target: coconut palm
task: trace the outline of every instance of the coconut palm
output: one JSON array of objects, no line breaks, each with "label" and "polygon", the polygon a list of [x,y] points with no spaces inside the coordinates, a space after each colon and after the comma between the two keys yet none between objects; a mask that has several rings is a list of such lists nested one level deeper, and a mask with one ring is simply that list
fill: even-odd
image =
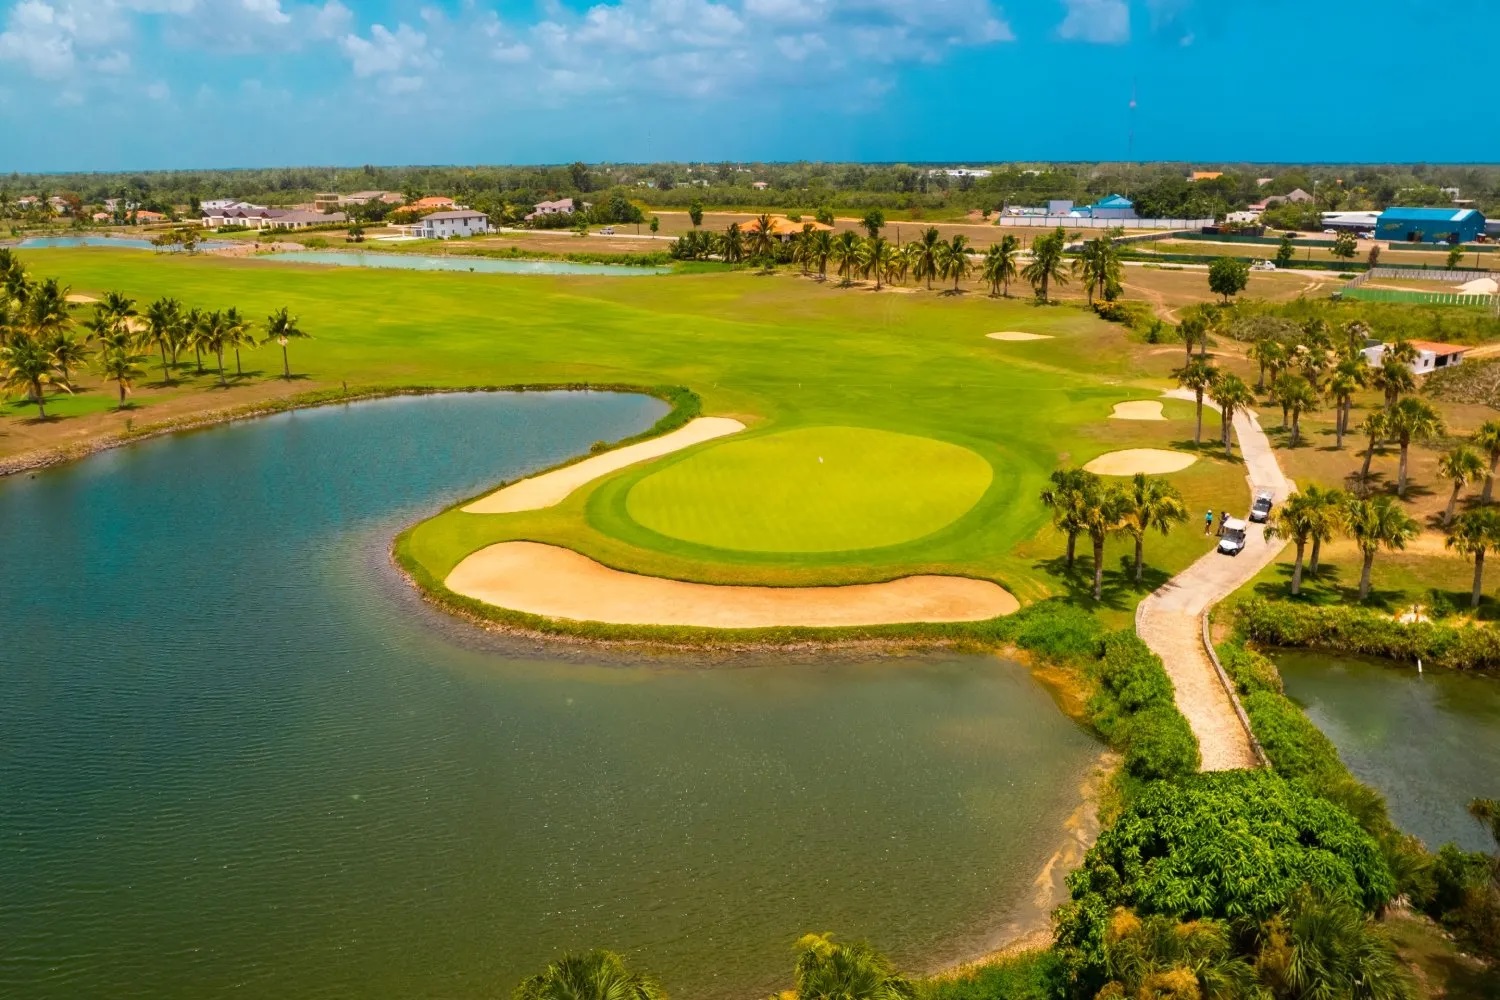
[{"label": "coconut palm", "polygon": [[1179,331],[1183,338],[1185,349],[1185,363],[1191,363],[1195,345],[1202,345],[1206,348],[1208,337],[1208,327],[1206,319],[1200,311],[1195,310],[1185,314],[1179,327]]},{"label": "coconut palm", "polygon": [[839,233],[833,242],[832,259],[841,278],[841,286],[847,287],[851,284],[856,273],[860,266],[860,259],[863,241],[855,232],[848,230]]},{"label": "coconut palm", "polygon": [[1461,491],[1467,486],[1479,480],[1486,473],[1483,458],[1470,446],[1461,443],[1446,451],[1440,457],[1438,463],[1438,476],[1452,481],[1452,488],[1442,521],[1445,527],[1452,523]]},{"label": "coconut palm", "polygon": [[1409,448],[1412,440],[1425,441],[1445,434],[1445,426],[1441,417],[1431,405],[1417,397],[1407,397],[1396,403],[1386,415],[1387,433],[1398,441],[1400,452],[1397,493],[1404,498],[1406,494],[1408,468]]},{"label": "coconut palm", "polygon": [[1419,533],[1420,527],[1390,495],[1380,494],[1369,498],[1355,497],[1348,500],[1346,506],[1346,531],[1361,550],[1363,559],[1359,588],[1359,601],[1365,600],[1369,594],[1371,572],[1375,556],[1380,550],[1395,551],[1405,549],[1406,543]]},{"label": "coconut palm", "polygon": [[1053,282],[1060,286],[1066,285],[1068,278],[1064,267],[1066,234],[1060,227],[1056,232],[1034,239],[1031,250],[1032,259],[1022,271],[1022,277],[1033,286],[1038,301],[1045,303],[1048,299],[1050,286]]},{"label": "coconut palm", "polygon": [[1172,916],[1156,915],[1141,917],[1125,909],[1117,909],[1108,921],[1104,944],[1105,971],[1110,980],[1098,994],[1102,997],[1201,997],[1205,1000],[1260,1000],[1262,994],[1252,964],[1236,953],[1235,942],[1227,925],[1215,920],[1180,921]]},{"label": "coconut palm", "polygon": [[1105,488],[1090,490],[1084,494],[1083,501],[1076,511],[1077,522],[1091,540],[1093,559],[1093,583],[1092,596],[1096,602],[1102,600],[1102,578],[1104,563],[1104,546],[1108,536],[1123,529],[1131,508],[1131,501],[1124,489],[1117,485],[1111,485]]},{"label": "coconut palm", "polygon": [[1320,563],[1321,545],[1344,531],[1348,497],[1341,489],[1327,489],[1311,483],[1300,491],[1312,520],[1311,539],[1312,546],[1308,569],[1312,575],[1317,576]]},{"label": "coconut palm", "polygon": [[1368,439],[1368,443],[1360,474],[1361,479],[1368,479],[1371,463],[1377,445],[1387,434],[1386,412],[1382,411],[1375,411],[1366,415],[1365,419],[1361,425],[1360,430]]},{"label": "coconut palm", "polygon": [[1292,540],[1296,553],[1290,591],[1294,597],[1300,594],[1306,548],[1315,531],[1319,517],[1315,499],[1310,499],[1301,493],[1292,493],[1274,512],[1265,532],[1267,539],[1281,538]]},{"label": "coconut palm", "polygon": [[216,357],[220,386],[227,389],[227,379],[224,366],[224,351],[229,345],[228,341],[229,331],[223,312],[215,310],[204,315],[200,331],[199,340],[203,349]]},{"label": "coconut palm", "polygon": [[71,374],[74,369],[82,367],[86,364],[88,355],[87,345],[70,332],[64,330],[58,332],[49,343],[44,345],[51,355],[54,362],[60,370],[64,382],[71,384]]},{"label": "coconut palm", "polygon": [[1085,284],[1088,302],[1091,307],[1096,297],[1105,298],[1111,295],[1111,289],[1118,289],[1122,271],[1118,248],[1111,236],[1102,234],[1084,244],[1080,256],[1073,261],[1073,271],[1081,277]]},{"label": "coconut palm", "polygon": [[992,298],[1003,294],[1009,298],[1009,283],[1018,275],[1016,262],[1020,241],[1013,235],[1007,233],[998,244],[992,244],[982,262],[981,275],[990,285]]},{"label": "coconut palm", "polygon": [[1156,529],[1164,536],[1168,535],[1173,525],[1185,521],[1189,515],[1183,497],[1176,487],[1166,480],[1137,473],[1125,492],[1129,502],[1123,529],[1135,539],[1134,580],[1138,586],[1142,581],[1143,571],[1143,539],[1150,530]]},{"label": "coconut palm", "polygon": [[156,300],[147,307],[145,318],[144,341],[157,346],[160,352],[164,384],[171,385],[173,382],[167,360],[168,350],[174,341],[176,329],[181,322],[180,305],[175,299],[164,297]]},{"label": "coconut palm", "polygon": [[38,341],[45,344],[52,340],[72,322],[67,302],[68,288],[60,285],[55,278],[49,278],[32,289],[25,303],[22,321],[25,329]]},{"label": "coconut palm", "polygon": [[201,375],[204,371],[202,359],[203,347],[203,331],[205,316],[204,311],[196,307],[190,309],[183,315],[178,330],[179,342],[179,350],[189,348],[194,349],[197,373]]},{"label": "coconut palm", "polygon": [[1180,387],[1193,391],[1195,395],[1196,406],[1195,447],[1201,445],[1201,437],[1203,414],[1203,405],[1205,394],[1213,389],[1220,376],[1220,370],[1207,361],[1200,359],[1192,359],[1182,367],[1172,372]]},{"label": "coconut palm", "polygon": [[598,950],[579,955],[568,954],[553,962],[541,973],[522,981],[513,992],[513,1000],[666,1000],[666,993],[655,980],[646,975],[631,971],[619,955],[607,951]]},{"label": "coconut palm", "polygon": [[1041,502],[1050,509],[1054,526],[1067,534],[1066,566],[1070,571],[1075,564],[1076,540],[1083,529],[1077,517],[1077,511],[1083,505],[1086,495],[1101,490],[1101,481],[1096,474],[1078,468],[1054,470],[1050,477],[1050,486],[1040,494]]},{"label": "coconut palm", "polygon": [[724,261],[732,266],[743,260],[745,245],[742,231],[738,223],[730,223],[721,241],[721,255]]},{"label": "coconut palm", "polygon": [[940,275],[944,245],[937,227],[930,227],[909,247],[912,258],[911,270],[914,278],[920,281],[925,280],[927,288],[931,291],[933,279]]},{"label": "coconut palm", "polygon": [[1272,387],[1271,395],[1273,400],[1281,406],[1283,413],[1283,427],[1287,426],[1287,418],[1289,413],[1291,422],[1291,433],[1290,446],[1296,448],[1300,441],[1300,417],[1303,412],[1317,408],[1318,393],[1309,381],[1301,375],[1288,372],[1278,377]]},{"label": "coconut palm", "polygon": [[1380,364],[1372,374],[1371,383],[1383,392],[1385,403],[1385,407],[1388,411],[1402,395],[1415,391],[1415,379],[1407,362],[1403,362],[1393,355],[1393,351],[1387,351],[1382,357]]},{"label": "coconut palm", "polygon": [[1362,356],[1342,359],[1335,368],[1327,386],[1327,392],[1334,400],[1336,411],[1335,417],[1336,447],[1342,449],[1352,407],[1352,398],[1355,393],[1369,384],[1370,370]]},{"label": "coconut palm", "polygon": [[940,258],[940,268],[943,276],[953,278],[953,294],[959,294],[961,280],[971,274],[973,265],[968,253],[968,237],[962,234],[955,234],[949,243],[941,245]]},{"label": "coconut palm", "polygon": [[813,233],[811,239],[811,251],[813,258],[817,265],[820,280],[826,280],[828,264],[832,254],[833,243],[832,232],[827,230],[823,230]]},{"label": "coconut palm", "polygon": [[1500,465],[1500,420],[1485,421],[1474,433],[1472,439],[1475,446],[1481,450],[1488,463],[1481,499],[1482,504],[1490,504],[1493,484],[1497,469]]},{"label": "coconut palm", "polygon": [[258,345],[250,322],[236,308],[232,307],[224,312],[225,336],[225,344],[234,350],[237,377],[243,377],[241,354],[242,348],[252,348]]},{"label": "coconut palm", "polygon": [[1500,512],[1491,507],[1481,507],[1458,516],[1448,525],[1445,538],[1446,547],[1452,549],[1458,554],[1473,559],[1475,568],[1472,586],[1471,607],[1477,609],[1481,601],[1485,555],[1490,548],[1500,547]]},{"label": "coconut palm", "polygon": [[24,335],[15,338],[0,351],[0,383],[7,391],[24,390],[28,398],[37,404],[39,419],[46,420],[45,393],[49,387],[71,393],[72,389],[52,355],[36,338]]},{"label": "coconut palm", "polygon": [[1220,409],[1223,441],[1226,458],[1233,458],[1233,418],[1237,412],[1249,410],[1255,403],[1255,398],[1249,387],[1239,376],[1232,373],[1224,372],[1219,377],[1209,393],[1210,397]]},{"label": "coconut palm", "polygon": [[136,380],[144,376],[144,370],[142,366],[146,360],[146,356],[131,353],[127,347],[110,347],[101,353],[98,363],[101,377],[117,384],[119,400],[116,409],[123,409],[126,397]]},{"label": "coconut palm", "polygon": [[114,329],[124,332],[133,332],[133,321],[138,315],[134,300],[119,292],[112,291],[105,294],[104,298],[96,308],[98,312]]},{"label": "coconut palm", "polygon": [[1258,931],[1256,970],[1261,987],[1275,1000],[1413,1000],[1417,993],[1393,946],[1380,927],[1355,904],[1343,898],[1319,895],[1305,888],[1295,894],[1285,909],[1268,920]]},{"label": "coconut palm", "polygon": [[301,338],[311,339],[309,335],[298,327],[296,318],[289,315],[288,309],[284,307],[277,312],[270,315],[266,322],[266,339],[276,341],[283,351],[284,369],[284,378],[291,379],[287,349],[290,340]]},{"label": "coconut palm", "polygon": [[917,995],[913,984],[894,970],[887,959],[863,943],[836,943],[829,934],[809,934],[796,943],[797,960],[795,965],[793,995],[799,1000],[912,1000]]},{"label": "coconut palm", "polygon": [[770,215],[763,213],[755,221],[754,229],[750,232],[749,251],[751,256],[769,262],[773,257],[776,239],[774,235],[773,221]]}]

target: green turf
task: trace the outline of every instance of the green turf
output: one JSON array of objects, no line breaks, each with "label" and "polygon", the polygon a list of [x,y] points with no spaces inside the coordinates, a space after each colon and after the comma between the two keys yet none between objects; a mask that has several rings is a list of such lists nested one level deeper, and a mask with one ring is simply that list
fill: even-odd
[{"label": "green turf", "polygon": [[720,444],[670,464],[638,481],[627,495],[626,512],[641,525],[671,537],[708,546],[763,552],[829,552],[886,546],[917,539],[941,529],[973,507],[989,486],[994,475],[987,461],[968,449],[928,438],[863,428],[813,427]]},{"label": "green turf", "polygon": [[[1159,375],[1176,360],[1129,341],[1123,327],[1102,322],[1085,310],[974,295],[880,294],[749,272],[631,277],[538,277],[301,267],[259,260],[155,255],[122,250],[22,251],[32,273],[58,276],[80,293],[120,290],[144,300],[171,293],[189,306],[238,309],[255,318],[286,305],[314,339],[291,345],[291,364],[307,389],[425,385],[441,387],[581,382],[687,386],[701,395],[705,414],[739,417],[758,435],[829,426],[861,427],[930,438],[970,450],[997,472],[987,491],[951,524],[925,535],[874,549],[780,553],[729,549],[667,535],[639,524],[626,509],[632,487],[662,466],[635,466],[580,490],[557,508],[488,518],[451,511],[424,523],[405,540],[404,551],[440,581],[461,557],[490,542],[524,537],[567,546],[618,568],[685,579],[786,584],[864,582],[920,572],[958,573],[996,580],[1025,600],[1085,591],[1087,573],[1063,574],[1057,561],[1063,547],[1036,498],[1052,469],[1124,447],[1177,447],[1192,436],[1191,406],[1169,401],[1164,423],[1107,420],[1115,402],[1150,396],[1168,385]],[[1244,506],[1242,467],[1207,453],[1194,467],[1171,476],[1194,509]],[[1110,538],[1107,549],[1105,612],[1123,624],[1143,592],[1129,581],[1130,540]],[[1201,554],[1205,545],[1190,530],[1147,540],[1148,588]],[[259,381],[280,371],[275,345],[246,353],[247,382],[213,394],[211,406],[231,407]],[[1045,344],[997,342],[983,336],[994,329],[1051,334]],[[0,450],[14,446],[8,435],[10,417],[0,418]],[[139,425],[151,421],[154,407],[144,404],[132,415]]]}]

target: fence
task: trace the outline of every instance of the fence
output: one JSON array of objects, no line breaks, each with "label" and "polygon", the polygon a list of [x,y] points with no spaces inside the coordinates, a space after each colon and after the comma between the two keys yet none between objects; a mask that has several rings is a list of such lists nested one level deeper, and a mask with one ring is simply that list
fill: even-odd
[{"label": "fence", "polygon": [[1066,229],[1109,229],[1113,228],[1138,229],[1200,229],[1214,224],[1214,219],[1124,219],[1092,218],[1068,216],[1000,215],[995,224],[1005,228],[1055,228],[1060,226]]},{"label": "fence", "polygon": [[1337,297],[1365,301],[1423,305],[1448,305],[1500,309],[1500,295],[1439,292],[1364,287],[1372,279],[1418,280],[1449,283],[1462,283],[1470,281],[1475,271],[1467,269],[1457,270],[1424,267],[1376,267],[1362,274],[1340,290]]},{"label": "fence", "polygon": [[[1226,255],[1214,254],[1163,253],[1147,251],[1125,251],[1119,256],[1126,260],[1166,263],[1187,263],[1208,265]],[[1360,261],[1293,260],[1285,266],[1290,269],[1307,270],[1322,270],[1342,272],[1354,272],[1363,271],[1367,265]],[[1234,258],[1240,260],[1249,261],[1245,258]]]}]

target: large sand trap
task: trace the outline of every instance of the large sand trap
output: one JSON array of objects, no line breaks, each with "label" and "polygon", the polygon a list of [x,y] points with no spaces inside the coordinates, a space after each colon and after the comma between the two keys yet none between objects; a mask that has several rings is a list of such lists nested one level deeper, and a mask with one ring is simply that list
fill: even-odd
[{"label": "large sand trap", "polygon": [[1050,336],[1023,332],[1007,331],[1008,332],[997,332],[986,334],[987,338],[1000,341],[1017,342],[1054,339]]},{"label": "large sand trap", "polygon": [[1137,473],[1162,474],[1180,471],[1196,462],[1196,457],[1186,453],[1155,449],[1129,449],[1105,454],[1084,465],[1084,469],[1100,475],[1123,476],[1132,476]]},{"label": "large sand trap", "polygon": [[742,422],[730,418],[706,417],[693,420],[683,427],[666,435],[605,453],[568,466],[511,484],[463,508],[464,512],[478,514],[499,514],[541,509],[558,504],[576,489],[594,480],[630,465],[660,457],[700,443],[744,430]]},{"label": "large sand trap", "polygon": [[75,293],[66,296],[66,301],[71,304],[93,304],[99,302],[98,298],[88,295]]},{"label": "large sand trap", "polygon": [[708,585],[638,575],[611,569],[569,549],[532,542],[507,542],[492,545],[464,558],[447,577],[446,586],[453,592],[499,607],[547,617],[625,625],[670,625],[718,628],[754,628],[784,626],[832,627],[927,622],[978,621],[1012,613],[1020,607],[1016,598],[993,582],[949,576],[914,576],[883,583],[833,587],[788,588]]},{"label": "large sand trap", "polygon": [[1474,295],[1494,295],[1500,288],[1500,284],[1493,278],[1478,278],[1457,286],[1458,293]]},{"label": "large sand trap", "polygon": [[1160,401],[1140,400],[1115,403],[1110,419],[1146,421],[1164,421],[1163,405]]}]

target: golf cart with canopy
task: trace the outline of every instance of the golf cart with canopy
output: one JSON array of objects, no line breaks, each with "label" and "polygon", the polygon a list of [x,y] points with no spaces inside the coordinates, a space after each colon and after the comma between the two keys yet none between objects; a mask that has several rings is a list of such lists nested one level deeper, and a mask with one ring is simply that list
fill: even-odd
[{"label": "golf cart with canopy", "polygon": [[1237,555],[1244,549],[1247,537],[1248,525],[1246,521],[1235,518],[1229,518],[1224,523],[1217,550],[1222,554]]}]

